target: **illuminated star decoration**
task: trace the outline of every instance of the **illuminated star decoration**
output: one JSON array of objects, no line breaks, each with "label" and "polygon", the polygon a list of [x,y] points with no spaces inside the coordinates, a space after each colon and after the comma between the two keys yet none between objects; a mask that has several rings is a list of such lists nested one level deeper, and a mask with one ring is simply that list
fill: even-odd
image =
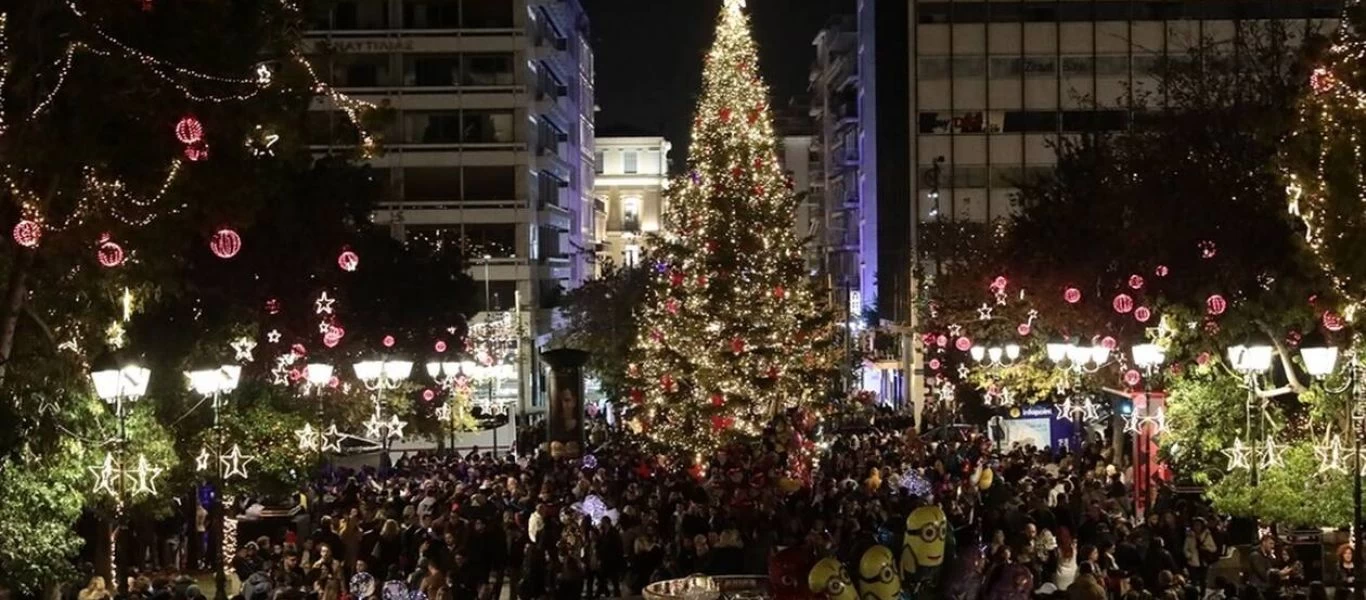
[{"label": "illuminated star decoration", "polygon": [[1169,432],[1164,406],[1159,408],[1155,416],[1144,419],[1149,424],[1155,425],[1156,429],[1153,433],[1155,435],[1160,435]]},{"label": "illuminated star decoration", "polygon": [[113,482],[120,471],[114,462],[112,454],[106,452],[106,457],[100,466],[87,467],[90,472],[95,476],[96,482],[93,491],[95,493],[106,492],[112,495],[116,494],[116,490],[113,486]]},{"label": "illuminated star decoration", "polygon": [[1268,435],[1265,441],[1265,445],[1260,453],[1259,468],[1265,470],[1283,466],[1282,449],[1275,442],[1273,437]]},{"label": "illuminated star decoration", "polygon": [[388,437],[401,440],[403,437],[403,430],[408,423],[399,419],[397,415],[393,415],[389,421],[385,425]]},{"label": "illuminated star decoration", "polygon": [[957,370],[957,374],[959,378],[964,380],[968,377],[969,373],[969,369],[965,363],[959,363]]},{"label": "illuminated star decoration", "polygon": [[315,308],[316,314],[333,314],[336,299],[329,297],[325,290],[315,301]]},{"label": "illuminated star decoration", "polygon": [[130,472],[126,471],[124,475],[133,486],[132,491],[133,495],[146,494],[155,495],[157,492],[155,486],[155,480],[164,470],[160,468],[151,466],[145,455],[139,455],[136,469]]},{"label": "illuminated star decoration", "polygon": [[301,428],[293,432],[298,439],[298,447],[300,451],[307,452],[316,451],[318,448],[319,438],[319,434],[312,428],[311,424],[306,424]]},{"label": "illuminated star decoration", "polygon": [[1055,406],[1055,410],[1057,411],[1057,419],[1062,420],[1071,421],[1073,412],[1077,410],[1070,397],[1065,399],[1062,403]]},{"label": "illuminated star decoration", "polygon": [[1124,433],[1138,433],[1138,427],[1144,424],[1145,419],[1140,417],[1133,413],[1131,413],[1124,417],[1125,426],[1124,427]]},{"label": "illuminated star decoration", "polygon": [[992,317],[993,307],[985,303],[980,307],[978,309],[978,320],[990,320]]},{"label": "illuminated star decoration", "polygon": [[1348,471],[1343,464],[1343,456],[1344,450],[1340,436],[1334,434],[1329,440],[1325,434],[1326,444],[1314,446],[1315,454],[1320,464],[1316,474],[1321,474],[1332,471],[1347,473]]},{"label": "illuminated star decoration", "polygon": [[220,458],[224,470],[223,479],[230,479],[235,476],[243,478],[247,478],[246,465],[255,459],[255,457],[242,454],[239,446],[235,443],[230,452],[226,455]]},{"label": "illuminated star decoration", "polygon": [[211,457],[206,447],[201,447],[201,452],[196,456],[195,461],[196,466],[194,471],[199,472],[206,471]]},{"label": "illuminated star decoration", "polygon": [[381,439],[381,431],[385,426],[387,422],[380,420],[379,415],[375,414],[363,423],[366,430],[366,437],[375,440]]},{"label": "illuminated star decoration", "polygon": [[960,337],[962,329],[962,326],[958,324],[950,324],[948,327],[949,336],[955,338]]},{"label": "illuminated star decoration", "polygon": [[338,430],[336,425],[333,424],[321,434],[321,452],[341,452],[341,442],[343,435]]},{"label": "illuminated star decoration", "polygon": [[1034,322],[1038,319],[1039,313],[1037,309],[1029,309],[1027,316],[1027,322],[1032,326]]},{"label": "illuminated star decoration", "polygon": [[995,297],[996,305],[1001,306],[1006,305],[1008,297],[1003,288],[995,293]]},{"label": "illuminated star decoration", "polygon": [[273,78],[274,72],[267,64],[263,63],[257,65],[255,72],[257,84],[263,87],[269,85]]},{"label": "illuminated star decoration", "polygon": [[1238,469],[1248,469],[1250,466],[1248,460],[1248,450],[1239,437],[1235,439],[1232,447],[1220,451],[1229,458],[1228,470],[1231,471]]},{"label": "illuminated star decoration", "polygon": [[272,329],[266,336],[268,343],[275,344],[280,342],[282,338],[282,334],[277,330]]},{"label": "illuminated star decoration", "polygon": [[325,334],[329,333],[332,327],[330,323],[326,320],[322,320],[319,324],[318,330],[320,334]]},{"label": "illuminated star decoration", "polygon": [[436,408],[434,412],[438,420],[443,421],[449,421],[452,415],[452,411],[449,402],[447,402]]},{"label": "illuminated star decoration", "polygon": [[257,125],[247,140],[245,145],[255,157],[274,156],[273,145],[278,142],[280,136],[272,131],[265,129],[263,126]]},{"label": "illuminated star decoration", "polygon": [[252,352],[256,346],[256,342],[247,338],[241,338],[229,344],[235,352],[235,361],[253,362],[254,358]]}]

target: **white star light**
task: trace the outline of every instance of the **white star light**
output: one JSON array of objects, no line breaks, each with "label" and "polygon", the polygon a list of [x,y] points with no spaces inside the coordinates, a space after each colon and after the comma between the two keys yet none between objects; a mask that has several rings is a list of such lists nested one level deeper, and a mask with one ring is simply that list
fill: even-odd
[{"label": "white star light", "polygon": [[959,363],[957,370],[957,374],[960,380],[965,380],[968,376],[970,372],[969,369],[965,363]]},{"label": "white star light", "polygon": [[252,352],[257,345],[255,341],[247,338],[240,338],[229,344],[235,352],[235,360],[249,362],[253,362],[254,358]]},{"label": "white star light", "polygon": [[452,415],[452,410],[448,401],[435,409],[435,415],[439,420],[444,422],[450,420]]},{"label": "white star light", "polygon": [[393,415],[389,421],[385,425],[388,437],[401,440],[403,437],[403,430],[407,423],[399,419],[397,415]]},{"label": "white star light", "polygon": [[1267,436],[1264,447],[1260,453],[1259,468],[1265,470],[1283,466],[1282,450],[1274,441],[1273,437]]},{"label": "white star light", "polygon": [[1235,439],[1233,447],[1220,451],[1229,458],[1229,463],[1227,469],[1231,471],[1238,469],[1246,469],[1250,468],[1249,461],[1248,450],[1239,437]]},{"label": "white star light", "polygon": [[298,439],[298,447],[300,451],[305,452],[315,451],[318,449],[319,435],[311,426],[311,424],[306,424],[303,428],[296,430],[294,433]]},{"label": "white star light", "polygon": [[1313,447],[1315,454],[1320,463],[1318,470],[1316,474],[1322,474],[1331,471],[1336,471],[1340,473],[1347,473],[1348,471],[1343,464],[1343,456],[1344,450],[1340,436],[1334,434],[1326,444]]},{"label": "white star light", "polygon": [[1100,417],[1098,413],[1098,405],[1088,398],[1083,402],[1082,409],[1084,421],[1092,422],[1100,420]]},{"label": "white star light", "polygon": [[271,370],[271,384],[283,386],[288,385],[288,371],[282,367],[277,367]]},{"label": "white star light", "polygon": [[1134,413],[1124,416],[1125,427],[1124,425],[1124,433],[1138,433],[1138,427],[1143,424],[1143,419],[1139,417]]},{"label": "white star light", "polygon": [[334,306],[336,299],[329,297],[325,290],[315,301],[315,308],[316,314],[334,314]]},{"label": "white star light", "polygon": [[156,495],[155,480],[163,471],[163,469],[151,466],[145,455],[139,455],[136,469],[130,472],[125,472],[125,476],[133,486],[132,492],[134,495],[145,494]]},{"label": "white star light", "polygon": [[962,326],[958,324],[950,324],[948,327],[949,335],[955,338],[960,336],[962,330]]},{"label": "white star light", "polygon": [[979,320],[990,320],[992,317],[993,307],[985,303],[980,307],[978,309],[978,316]]},{"label": "white star light", "polygon": [[378,414],[375,414],[363,423],[366,430],[366,437],[375,440],[379,440],[381,437],[381,432],[387,422],[380,420]]},{"label": "white star light", "polygon": [[329,322],[325,320],[320,321],[318,330],[320,334],[327,334],[331,330],[331,326]]},{"label": "white star light", "polygon": [[248,475],[245,468],[247,464],[255,459],[256,457],[242,454],[239,446],[234,444],[230,452],[226,455],[220,458],[224,470],[223,479],[230,479],[236,475],[245,479]]},{"label": "white star light", "polygon": [[257,65],[255,71],[257,84],[263,87],[268,86],[272,81],[274,73],[270,67],[265,62]]},{"label": "white star light", "polygon": [[726,9],[733,14],[739,14],[746,5],[746,0],[724,0]]},{"label": "white star light", "polygon": [[196,456],[195,461],[196,466],[194,471],[199,472],[206,471],[211,457],[206,447],[202,447],[200,453]]},{"label": "white star light", "polygon": [[1066,398],[1062,403],[1055,406],[1055,410],[1057,411],[1057,419],[1061,420],[1072,421],[1072,414],[1076,409],[1075,405],[1072,402],[1071,398]]},{"label": "white star light", "polygon": [[1001,306],[1005,306],[1007,302],[1008,295],[1002,290],[995,293],[995,297],[996,305]]},{"label": "white star light", "polygon": [[321,443],[320,451],[325,452],[341,452],[341,442],[344,436],[338,430],[337,425],[333,424],[321,434]]},{"label": "white star light", "polygon": [[283,335],[277,330],[274,329],[267,333],[267,341],[272,344],[279,343]]},{"label": "white star light", "polygon": [[116,494],[116,490],[113,486],[114,479],[121,472],[114,462],[112,454],[106,452],[106,457],[100,466],[87,467],[90,472],[95,475],[96,481],[93,491],[95,493],[106,492],[112,495]]}]

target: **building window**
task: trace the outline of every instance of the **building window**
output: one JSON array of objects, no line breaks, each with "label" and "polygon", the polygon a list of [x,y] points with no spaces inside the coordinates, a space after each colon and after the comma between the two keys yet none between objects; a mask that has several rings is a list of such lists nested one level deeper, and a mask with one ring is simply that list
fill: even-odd
[{"label": "building window", "polygon": [[513,4],[510,0],[462,0],[461,5],[461,15],[462,27],[468,29],[506,29],[514,27]]},{"label": "building window", "polygon": [[596,151],[594,155],[594,170],[595,174],[603,174],[604,164],[604,151]]},{"label": "building window", "polygon": [[455,86],[459,80],[459,73],[460,59],[458,55],[418,55],[405,55],[405,84],[411,86],[434,87],[448,87]]},{"label": "building window", "polygon": [[638,266],[640,259],[640,246],[632,244],[624,246],[623,266],[630,267]]},{"label": "building window", "polygon": [[467,143],[511,143],[513,139],[513,115],[511,111],[505,110],[471,110],[463,112],[463,123],[462,142]]},{"label": "building window", "polygon": [[487,53],[485,54],[466,54],[462,56],[462,84],[472,86],[508,86],[514,84],[513,60],[511,53]]},{"label": "building window", "polygon": [[560,193],[561,189],[567,187],[567,183],[563,182],[559,179],[546,171],[539,172],[537,181],[539,202],[541,207],[552,206],[562,206],[561,202]]},{"label": "building window", "polygon": [[622,207],[622,230],[626,232],[637,233],[640,231],[640,198],[636,197],[628,197],[623,200]]},{"label": "building window", "polygon": [[627,174],[634,174],[638,173],[638,153],[635,151],[625,151],[623,154],[623,172]]}]

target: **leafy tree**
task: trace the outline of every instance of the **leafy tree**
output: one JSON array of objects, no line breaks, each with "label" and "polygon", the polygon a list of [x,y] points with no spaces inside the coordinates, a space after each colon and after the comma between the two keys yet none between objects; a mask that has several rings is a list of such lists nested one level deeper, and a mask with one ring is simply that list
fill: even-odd
[{"label": "leafy tree", "polygon": [[643,266],[617,266],[609,260],[601,265],[601,275],[566,294],[562,308],[568,319],[569,342],[570,346],[593,349],[587,367],[598,376],[604,393],[611,398],[625,398],[628,390],[625,379],[633,345],[639,331],[638,312],[644,299],[649,276]]}]

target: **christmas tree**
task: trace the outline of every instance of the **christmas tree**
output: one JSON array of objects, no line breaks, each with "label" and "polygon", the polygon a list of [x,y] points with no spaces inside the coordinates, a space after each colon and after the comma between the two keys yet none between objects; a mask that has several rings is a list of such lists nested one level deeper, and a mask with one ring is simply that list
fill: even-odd
[{"label": "christmas tree", "polygon": [[703,88],[693,127],[688,173],[670,186],[666,219],[668,234],[655,242],[650,286],[643,306],[633,362],[627,366],[632,419],[650,438],[701,452],[729,441],[757,436],[772,419],[790,408],[813,407],[827,396],[836,377],[837,348],[834,323],[817,298],[821,296],[809,279],[792,225],[797,201],[777,156],[767,87],[758,72],[757,54],[740,0],[726,0],[704,69]]},{"label": "christmas tree", "polygon": [[[1299,101],[1297,121],[1282,156],[1281,166],[1285,174],[1290,213],[1301,220],[1306,244],[1343,304],[1340,314],[1350,322],[1366,300],[1366,254],[1360,250],[1366,243],[1366,212],[1361,209],[1366,199],[1366,158],[1362,155],[1366,137],[1366,73],[1362,69],[1362,57],[1366,49],[1366,41],[1361,36],[1366,7],[1351,2],[1333,42],[1310,57],[1314,62],[1308,93]],[[1327,313],[1325,325],[1331,325],[1340,313]]]}]

